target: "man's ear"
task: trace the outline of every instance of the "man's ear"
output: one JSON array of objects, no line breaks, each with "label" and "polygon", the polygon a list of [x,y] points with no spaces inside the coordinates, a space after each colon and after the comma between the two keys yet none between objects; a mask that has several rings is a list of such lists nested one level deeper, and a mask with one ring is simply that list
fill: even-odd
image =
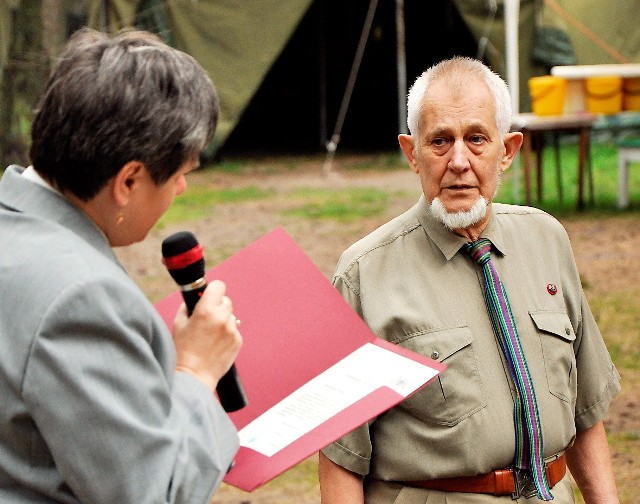
[{"label": "man's ear", "polygon": [[414,154],[414,140],[411,135],[403,134],[398,135],[398,140],[405,157],[407,160],[411,169],[416,173],[418,173],[417,163]]},{"label": "man's ear", "polygon": [[506,134],[504,138],[505,151],[500,161],[501,166],[501,170],[504,171],[511,165],[523,142],[523,134],[520,132],[512,132]]},{"label": "man's ear", "polygon": [[130,161],[123,165],[113,179],[113,185],[112,189],[114,198],[116,202],[121,208],[126,206],[129,202],[134,191],[138,188],[146,174],[146,168],[143,162],[136,161]]}]

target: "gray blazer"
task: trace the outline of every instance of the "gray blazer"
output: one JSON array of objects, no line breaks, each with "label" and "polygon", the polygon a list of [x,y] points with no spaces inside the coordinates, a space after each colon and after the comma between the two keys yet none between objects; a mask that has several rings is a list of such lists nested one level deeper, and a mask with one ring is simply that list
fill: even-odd
[{"label": "gray blazer", "polygon": [[119,264],[103,234],[83,213],[58,194],[22,176],[22,168],[10,166],[0,181],[0,500],[3,504],[24,503],[207,503],[232,462],[239,445],[235,428],[207,387],[187,374],[174,372],[176,357],[171,335],[156,310]]}]

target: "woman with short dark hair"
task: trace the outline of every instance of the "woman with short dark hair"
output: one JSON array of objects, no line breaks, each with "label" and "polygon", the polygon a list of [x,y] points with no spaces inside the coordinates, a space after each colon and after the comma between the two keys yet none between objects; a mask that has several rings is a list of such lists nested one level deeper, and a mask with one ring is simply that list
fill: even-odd
[{"label": "woman with short dark hair", "polygon": [[152,34],[130,31],[111,36],[85,29],[71,37],[47,83],[32,126],[31,167],[10,166],[0,181],[0,407],[0,503],[207,503],[230,466],[239,445],[236,430],[213,394],[219,379],[230,368],[243,342],[223,282],[211,281],[190,318],[182,306],[171,334],[152,305],[120,265],[111,248],[141,241],[179,193],[186,189],[186,174],[197,167],[200,153],[213,136],[219,112],[215,89],[202,67],[190,56],[167,46]]}]

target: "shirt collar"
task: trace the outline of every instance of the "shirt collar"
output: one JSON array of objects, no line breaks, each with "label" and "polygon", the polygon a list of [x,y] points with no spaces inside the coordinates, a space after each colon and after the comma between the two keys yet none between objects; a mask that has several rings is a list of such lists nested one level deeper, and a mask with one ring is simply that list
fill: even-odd
[{"label": "shirt collar", "polygon": [[59,191],[52,186],[35,170],[33,166],[29,166],[23,171],[21,175],[27,179],[32,181],[56,193],[61,194]]},{"label": "shirt collar", "polygon": [[[88,215],[75,205],[59,191],[53,187],[37,173],[33,167],[23,168],[16,165],[10,165],[1,180],[7,188],[6,194],[2,195],[4,204],[21,212],[32,213],[67,227],[79,234],[89,226],[93,232],[98,232],[109,250],[103,249],[105,253],[112,252],[106,235]],[[98,247],[95,235],[85,239]]]}]

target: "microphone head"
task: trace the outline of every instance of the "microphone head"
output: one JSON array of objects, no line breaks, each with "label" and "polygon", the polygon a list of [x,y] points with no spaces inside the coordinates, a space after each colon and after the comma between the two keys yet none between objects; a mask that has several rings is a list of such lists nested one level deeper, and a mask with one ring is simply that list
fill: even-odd
[{"label": "microphone head", "polygon": [[180,231],[166,238],[162,243],[162,249],[163,261],[173,279],[180,285],[188,285],[205,276],[205,263],[203,253],[203,248],[193,234],[187,231]]}]

